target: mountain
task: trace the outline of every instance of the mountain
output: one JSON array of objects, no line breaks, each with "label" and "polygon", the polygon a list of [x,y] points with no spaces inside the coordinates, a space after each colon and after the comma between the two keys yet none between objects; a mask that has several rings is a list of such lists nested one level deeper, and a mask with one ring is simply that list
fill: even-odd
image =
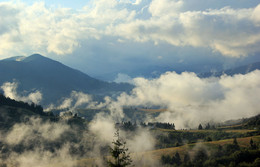
[{"label": "mountain", "polygon": [[250,64],[230,69],[217,72],[210,72],[198,74],[198,76],[204,78],[212,76],[217,77],[219,77],[224,74],[232,76],[236,74],[246,74],[250,72],[258,69],[259,71],[260,69],[260,62],[257,62]]},{"label": "mountain", "polygon": [[91,77],[86,74],[79,71],[66,66],[61,63],[48,58],[38,54],[34,54],[28,57],[16,57],[5,59],[0,61],[0,85],[6,82],[11,82],[15,81],[19,83],[18,91],[23,92],[24,90],[29,91],[33,90],[37,90],[41,91],[43,95],[43,99],[42,104],[45,105],[50,103],[54,103],[63,97],[68,97],[72,91],[79,91],[90,94],[94,95],[96,97],[100,97],[113,94],[131,90],[132,86],[128,84],[122,84],[110,83],[99,80]]}]

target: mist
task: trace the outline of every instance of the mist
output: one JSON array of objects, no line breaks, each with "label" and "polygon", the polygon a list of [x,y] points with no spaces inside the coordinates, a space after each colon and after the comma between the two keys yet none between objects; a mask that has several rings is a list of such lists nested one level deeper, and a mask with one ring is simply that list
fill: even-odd
[{"label": "mist", "polygon": [[[9,166],[25,167],[32,166],[38,167],[49,166],[61,167],[64,166],[68,167],[81,166],[89,166],[90,164],[102,166],[106,166],[106,158],[101,158],[108,155],[104,154],[104,149],[112,145],[112,141],[115,140],[114,133],[117,129],[114,122],[109,115],[98,114],[94,120],[86,127],[87,131],[77,131],[64,122],[60,121],[56,123],[45,121],[39,118],[34,117],[24,123],[15,124],[8,132],[0,132],[2,144],[6,144],[12,150],[7,150],[3,148],[0,149],[2,155],[7,157],[0,157],[1,163]],[[120,130],[120,137],[125,140],[130,151],[132,153],[151,150],[154,148],[154,140],[148,129],[138,128],[137,133],[133,132],[129,133]],[[133,164],[138,164],[140,160],[133,159]],[[149,157],[142,163],[149,163]],[[19,151],[20,148],[25,148],[24,151]],[[78,142],[70,142],[75,140]]]},{"label": "mist", "polygon": [[[220,77],[200,78],[195,73],[189,72],[184,72],[180,74],[173,72],[166,72],[159,77],[154,79],[136,78],[132,80],[135,86],[131,93],[123,93],[115,99],[106,96],[102,102],[94,101],[91,95],[80,92],[72,91],[70,97],[65,97],[61,103],[57,106],[50,104],[46,111],[50,110],[54,108],[59,109],[64,109],[68,108],[71,112],[76,112],[75,108],[93,108],[97,109],[106,108],[110,110],[109,117],[116,122],[120,122],[125,116],[122,107],[137,106],[151,107],[156,106],[167,109],[167,111],[154,118],[147,118],[146,122],[153,121],[174,123],[177,128],[195,128],[198,124],[208,122],[206,121],[218,122],[230,119],[236,119],[253,116],[259,113],[260,104],[258,102],[260,91],[260,73],[259,69],[244,75],[240,74],[232,76],[228,76],[224,74]],[[26,96],[19,95],[16,90],[18,85],[17,83],[12,83],[6,82],[1,87],[7,97],[28,102],[33,102],[38,104],[42,98],[42,94],[38,91],[30,93]]]},{"label": "mist", "polygon": [[38,90],[30,93],[25,92],[24,95],[19,95],[22,94],[17,92],[18,84],[19,83],[13,82],[5,82],[1,87],[5,96],[18,101],[21,101],[38,104],[41,102],[42,98],[42,93],[39,91]]},{"label": "mist", "polygon": [[146,120],[148,121],[171,122],[175,124],[176,128],[193,128],[197,127],[199,123],[205,123],[209,121],[220,122],[230,119],[236,119],[246,117],[253,116],[259,113],[260,104],[258,103],[260,90],[260,70],[256,70],[245,75],[239,74],[232,76],[228,76],[224,74],[220,77],[200,78],[194,73],[184,72],[180,74],[173,72],[168,72],[155,79],[135,78],[134,81],[136,87],[133,90],[131,94],[121,94],[113,104],[115,106],[160,106],[167,109],[167,111],[162,113],[157,117],[152,120]]},{"label": "mist", "polygon": [[[194,73],[186,72],[179,74],[172,72],[168,72],[155,79],[136,78],[132,80],[135,86],[131,93],[123,93],[114,100],[110,97],[105,97],[103,102],[93,101],[92,96],[81,92],[72,91],[70,97],[65,97],[59,106],[50,105],[52,108],[67,108],[71,111],[76,112],[75,108],[106,108],[110,110],[110,113],[99,112],[86,126],[86,131],[77,131],[66,124],[66,120],[54,123],[37,118],[30,118],[27,122],[15,124],[8,132],[0,132],[1,140],[13,148],[21,146],[30,148],[31,144],[36,142],[32,148],[20,153],[16,152],[11,152],[8,158],[1,157],[4,163],[20,167],[37,166],[66,166],[68,167],[79,166],[90,162],[100,166],[106,166],[102,149],[111,146],[116,128],[115,123],[123,120],[125,116],[123,108],[133,106],[140,106],[151,107],[158,106],[168,110],[160,113],[157,117],[147,117],[146,122],[167,122],[174,123],[177,129],[186,128],[196,128],[200,123],[213,122],[221,122],[230,119],[235,119],[252,116],[259,114],[260,74],[259,69],[244,75],[240,74],[232,76],[228,76],[224,74],[220,77],[200,78]],[[153,157],[146,156],[141,158],[138,153],[153,150],[155,147],[155,136],[148,129],[140,127],[134,132],[120,130],[120,136],[125,139],[133,160],[133,164],[141,164],[151,166],[158,166],[160,162],[153,160]],[[17,83],[5,83],[1,87],[5,95],[16,100],[26,100],[24,101],[39,103],[41,99],[41,93],[37,91],[27,94],[27,96],[22,96],[17,93]],[[72,135],[78,143],[72,143],[67,140]],[[73,154],[73,150],[82,150],[86,150],[81,154]],[[60,145],[54,149],[46,147],[46,143],[51,143],[51,146]]]}]

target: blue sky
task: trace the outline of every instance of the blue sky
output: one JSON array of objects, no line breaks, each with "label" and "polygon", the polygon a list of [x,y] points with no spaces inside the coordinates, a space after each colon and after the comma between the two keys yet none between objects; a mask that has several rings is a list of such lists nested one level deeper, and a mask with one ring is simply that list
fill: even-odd
[{"label": "blue sky", "polygon": [[224,68],[260,61],[260,6],[258,0],[197,0],[100,0],[82,1],[78,0],[70,1],[37,1],[22,0],[18,1],[0,1],[0,59],[13,56],[22,55],[28,56],[34,53],[39,53],[96,77],[113,80],[119,72],[132,76],[156,76],[167,71],[192,71],[196,72],[209,71],[214,71]]}]

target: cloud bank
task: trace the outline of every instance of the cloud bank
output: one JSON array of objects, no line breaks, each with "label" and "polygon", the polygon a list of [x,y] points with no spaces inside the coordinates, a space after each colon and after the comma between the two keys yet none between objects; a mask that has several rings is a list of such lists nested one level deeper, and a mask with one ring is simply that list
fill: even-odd
[{"label": "cloud bank", "polygon": [[[135,85],[135,87],[130,94],[123,93],[115,99],[108,97],[106,97],[102,103],[89,100],[85,103],[84,103],[87,108],[108,108],[110,111],[110,119],[119,122],[125,117],[123,109],[124,107],[135,106],[148,107],[159,106],[168,110],[163,112],[154,118],[147,117],[146,121],[170,122],[175,124],[176,128],[196,128],[200,123],[215,122],[220,122],[231,119],[239,119],[244,117],[248,117],[256,115],[260,113],[258,100],[260,91],[260,73],[259,69],[244,75],[240,74],[229,76],[224,74],[220,77],[200,78],[194,73],[186,72],[179,74],[172,72],[168,72],[155,79],[136,78],[132,80]],[[105,123],[104,119],[102,122]]]},{"label": "cloud bank", "polygon": [[[259,4],[250,8],[234,8],[234,2],[227,4],[223,2],[212,1],[211,6],[206,6],[200,9],[192,9],[189,0],[162,0],[138,1],[131,3],[131,1],[121,1],[113,0],[108,2],[103,0],[95,0],[88,3],[81,9],[75,10],[67,8],[60,8],[48,7],[42,2],[36,2],[30,6],[20,2],[0,2],[2,20],[0,33],[1,37],[1,43],[6,43],[0,47],[1,55],[10,52],[12,48],[17,53],[30,53],[34,50],[41,51],[44,53],[54,53],[60,55],[73,53],[78,48],[85,42],[92,39],[100,39],[106,36],[112,36],[118,38],[119,41],[132,40],[139,42],[153,41],[155,44],[166,43],[177,46],[209,47],[214,51],[220,52],[223,56],[231,56],[235,57],[246,56],[259,51],[260,32],[259,23]],[[221,7],[214,8],[218,3],[223,3]],[[204,1],[200,1],[195,7],[201,5]],[[244,5],[248,2],[241,3]]]},{"label": "cloud bank", "polygon": [[[102,109],[106,108],[110,110],[110,115],[96,115],[104,125],[106,121],[113,122],[121,122],[125,117],[123,108],[129,106],[135,106],[148,107],[159,106],[168,110],[160,114],[154,118],[147,117],[147,121],[171,122],[175,124],[177,128],[195,128],[201,123],[206,123],[210,121],[215,122],[220,122],[231,119],[239,119],[244,117],[248,117],[256,115],[260,113],[259,108],[260,106],[258,101],[260,92],[260,73],[259,69],[244,75],[240,74],[232,76],[228,76],[224,74],[220,77],[200,78],[194,73],[189,72],[185,72],[178,74],[175,72],[168,72],[155,79],[135,78],[132,82],[134,83],[135,87],[130,94],[124,93],[115,98],[105,97],[102,103],[93,100],[91,95],[85,94],[81,92],[72,91],[71,96],[66,98],[57,106],[52,105],[46,110],[50,110],[54,108],[61,109],[70,109],[70,111],[75,112],[77,108],[82,108]],[[15,99],[37,103],[41,100],[41,93],[38,91],[31,93],[27,96],[21,96],[16,92],[17,84],[15,83],[6,83],[1,87],[4,91],[5,95]],[[104,126],[108,128],[110,126]]]},{"label": "cloud bank", "polygon": [[[219,122],[230,119],[236,119],[253,116],[260,113],[258,100],[260,91],[260,71],[257,70],[245,75],[240,74],[232,76],[223,75],[219,78],[200,78],[195,74],[186,72],[179,74],[172,72],[168,72],[160,76],[159,78],[150,80],[143,78],[135,78],[134,81],[136,86],[130,95],[126,94],[121,94],[117,99],[117,101],[110,103],[114,106],[114,110],[122,108],[122,106],[160,106],[163,108],[167,108],[168,111],[162,113],[154,119],[146,120],[149,121],[170,122],[175,123],[176,128],[193,128],[197,127],[199,123],[205,123],[210,121]],[[120,109],[118,113],[122,113]]]}]

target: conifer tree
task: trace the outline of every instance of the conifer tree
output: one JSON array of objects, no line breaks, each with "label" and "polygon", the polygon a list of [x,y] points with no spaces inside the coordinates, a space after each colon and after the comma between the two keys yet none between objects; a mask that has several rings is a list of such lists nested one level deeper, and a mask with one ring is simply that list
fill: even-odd
[{"label": "conifer tree", "polygon": [[115,133],[116,140],[111,143],[113,143],[113,147],[110,147],[110,152],[113,159],[113,161],[108,161],[108,166],[111,167],[125,167],[132,164],[131,163],[132,161],[128,152],[128,148],[126,148],[126,143],[121,137],[120,139],[119,130],[118,128],[117,131]]},{"label": "conifer tree", "polygon": [[199,124],[198,129],[198,130],[202,130],[203,128],[201,124]]}]

